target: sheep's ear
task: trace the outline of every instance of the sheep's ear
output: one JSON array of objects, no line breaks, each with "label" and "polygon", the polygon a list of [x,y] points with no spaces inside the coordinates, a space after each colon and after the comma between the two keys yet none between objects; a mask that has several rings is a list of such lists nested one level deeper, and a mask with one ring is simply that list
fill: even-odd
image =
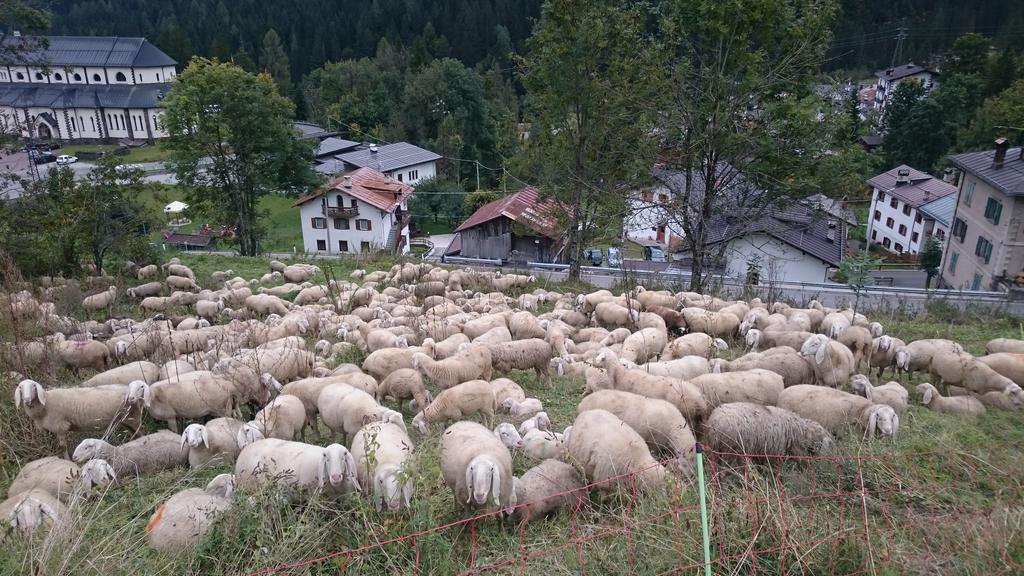
[{"label": "sheep's ear", "polygon": [[499,498],[501,490],[501,472],[497,465],[492,463],[490,468],[491,474],[491,490],[492,500],[494,505],[500,505]]},{"label": "sheep's ear", "polygon": [[186,427],[186,429],[181,433],[181,437],[180,448],[184,449],[186,444],[188,440],[188,427]]},{"label": "sheep's ear", "polygon": [[411,508],[411,500],[413,493],[413,487],[411,479],[407,479],[402,486],[402,497],[404,505],[407,509]]},{"label": "sheep's ear", "polygon": [[45,406],[46,402],[46,394],[44,389],[42,385],[38,382],[32,382],[35,389],[35,396],[41,405]]},{"label": "sheep's ear", "polygon": [[468,504],[472,501],[473,497],[474,489],[474,465],[467,466],[465,477],[466,475],[466,483],[467,497],[466,504]]},{"label": "sheep's ear", "polygon": [[926,405],[930,404],[932,400],[934,393],[932,387],[929,386],[925,388],[922,397],[922,403]]},{"label": "sheep's ear", "polygon": [[818,347],[817,351],[815,353],[815,364],[821,365],[824,363],[826,355],[827,342],[821,342]]},{"label": "sheep's ear", "polygon": [[16,408],[21,408],[23,401],[23,385],[19,384],[15,390],[14,397],[14,401]]},{"label": "sheep's ear", "polygon": [[200,430],[201,430],[201,435],[202,441],[206,449],[209,449],[209,440],[208,429],[206,426],[202,426]]},{"label": "sheep's ear", "polygon": [[875,429],[877,422],[878,412],[877,407],[874,407],[870,413],[867,427],[866,434],[869,439],[873,438]]},{"label": "sheep's ear", "polygon": [[894,440],[899,430],[899,415],[894,410],[892,435]]},{"label": "sheep's ear", "polygon": [[326,450],[323,450],[321,457],[321,463],[318,469],[318,487],[323,488],[329,473],[328,469],[329,463],[329,459]]},{"label": "sheep's ear", "polygon": [[350,451],[346,451],[345,458],[345,462],[347,470],[345,475],[349,475],[353,486],[355,490],[361,492],[362,488],[358,481],[356,473],[357,469],[355,460]]}]

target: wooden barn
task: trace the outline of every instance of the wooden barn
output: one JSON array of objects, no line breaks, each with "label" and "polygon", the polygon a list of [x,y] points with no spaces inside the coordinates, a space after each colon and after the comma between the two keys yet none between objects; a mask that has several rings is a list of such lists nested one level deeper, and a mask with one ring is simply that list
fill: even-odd
[{"label": "wooden barn", "polygon": [[558,222],[559,205],[554,199],[539,200],[536,188],[527,187],[515,193],[482,206],[455,230],[456,236],[445,255],[519,262],[561,262],[564,232]]}]

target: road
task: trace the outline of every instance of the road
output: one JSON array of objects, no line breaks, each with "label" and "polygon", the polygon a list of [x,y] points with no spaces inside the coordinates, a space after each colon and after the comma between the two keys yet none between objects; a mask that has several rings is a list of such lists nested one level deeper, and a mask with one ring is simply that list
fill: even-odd
[{"label": "road", "polygon": [[[871,273],[876,280],[876,283],[881,286],[888,286],[908,288],[925,288],[926,273],[922,270],[910,269],[900,269],[898,270],[878,270]],[[892,279],[892,284],[888,283],[887,279]]]}]

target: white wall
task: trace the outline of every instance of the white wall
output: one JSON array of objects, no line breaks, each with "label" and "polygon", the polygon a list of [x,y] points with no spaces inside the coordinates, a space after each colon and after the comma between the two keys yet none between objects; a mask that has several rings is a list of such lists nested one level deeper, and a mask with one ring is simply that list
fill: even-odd
[{"label": "white wall", "polygon": [[[889,238],[890,242],[889,251],[896,252],[895,244],[900,242],[905,253],[915,254],[920,251],[924,237],[924,229],[925,217],[920,223],[916,222],[917,209],[912,207],[909,216],[903,213],[904,202],[898,198],[897,208],[892,208],[890,203],[894,196],[886,191],[884,201],[878,202],[879,189],[872,189],[873,196],[868,216],[869,220],[867,238],[869,242],[883,245],[883,238]],[[894,221],[892,229],[886,227],[886,220],[891,217]],[[906,225],[906,233],[902,235],[899,234],[899,225]],[[881,214],[879,221],[874,219],[874,214],[877,209]],[[919,234],[916,242],[911,240],[915,231]]]},{"label": "white wall", "polygon": [[[324,196],[302,204],[299,211],[303,238],[303,250],[310,253],[323,252],[331,254],[341,253],[339,249],[339,240],[348,241],[348,253],[355,254],[362,252],[361,242],[369,242],[371,250],[380,250],[386,246],[388,235],[394,222],[394,214],[383,212],[379,209],[361,200],[357,200],[358,216],[349,219],[349,230],[335,229],[335,218],[324,216],[323,206]],[[338,207],[337,196],[342,195],[344,207],[350,207],[352,197],[332,189],[325,195],[331,207]],[[356,229],[356,219],[365,219],[371,221],[371,231],[361,231]],[[327,219],[327,229],[314,229],[312,223],[313,217],[323,217]],[[318,249],[317,240],[323,240],[326,244],[326,251]],[[408,240],[409,230],[405,227],[402,232]],[[409,250],[407,241],[403,253]],[[407,206],[403,204],[402,209],[407,211]]]},{"label": "white wall", "polygon": [[814,256],[804,253],[792,246],[764,234],[756,234],[729,242],[725,250],[727,275],[743,280],[746,278],[749,260],[756,255],[761,257],[760,284],[765,285],[772,281],[781,282],[822,282],[826,280],[826,272],[830,266]]},{"label": "white wall", "polygon": [[623,222],[624,235],[629,239],[640,242],[649,241],[657,241],[657,231],[660,226],[665,225],[665,234],[662,243],[667,245],[672,243],[673,237],[681,240],[684,236],[683,231],[675,226],[671,221],[666,210],[654,204],[667,201],[671,198],[670,191],[664,186],[657,186],[651,190],[651,200],[644,200],[641,192],[634,193],[629,200],[629,211]]},{"label": "white wall", "polygon": [[385,173],[385,175],[405,183],[414,185],[418,182],[434,178],[436,175],[436,162],[433,161],[404,167],[400,169]]}]

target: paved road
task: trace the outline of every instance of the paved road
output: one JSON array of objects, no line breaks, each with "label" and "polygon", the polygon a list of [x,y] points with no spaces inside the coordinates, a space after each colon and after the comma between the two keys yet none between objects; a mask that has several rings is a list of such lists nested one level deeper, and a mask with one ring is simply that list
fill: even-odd
[{"label": "paved road", "polygon": [[[880,285],[907,288],[925,288],[926,273],[922,270],[904,269],[900,270],[880,270],[872,272],[872,276],[876,279],[876,283]],[[888,283],[887,279],[892,279],[892,284]]]},{"label": "paved road", "polygon": [[426,237],[432,242],[433,247],[424,257],[424,259],[437,260],[443,255],[451,243],[455,236],[454,234],[437,234]]}]

